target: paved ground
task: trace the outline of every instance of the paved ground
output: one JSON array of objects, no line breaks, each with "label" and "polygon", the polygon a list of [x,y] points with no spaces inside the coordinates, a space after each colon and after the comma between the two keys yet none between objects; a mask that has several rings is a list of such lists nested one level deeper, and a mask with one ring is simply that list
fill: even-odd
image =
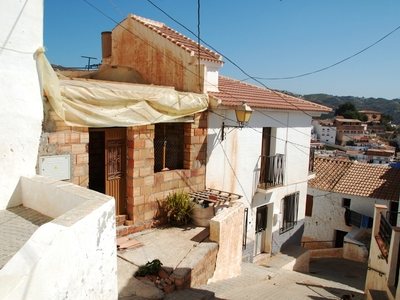
[{"label": "paved ground", "polygon": [[[258,299],[290,299],[294,300],[309,299],[315,300],[330,299],[340,299],[346,295],[350,295],[351,299],[358,300],[363,299],[363,290],[366,272],[366,265],[342,259],[321,259],[311,263],[309,275],[281,269],[279,266],[287,263],[288,255],[283,254],[272,257],[268,261],[267,266],[259,266],[255,264],[243,263],[241,276],[235,278],[214,283],[193,289],[176,292],[166,295],[164,299],[170,300],[191,299],[195,300],[216,299],[245,299],[249,300]],[[167,267],[176,267],[183,258],[195,247],[204,236],[201,232],[204,228],[189,228],[185,229],[169,228],[161,230],[149,230],[130,236],[143,243],[143,247],[118,253],[118,265],[119,297],[123,300],[161,299],[164,295],[152,285],[138,280],[133,276],[139,265],[157,258]]]},{"label": "paved ground", "polygon": [[343,296],[348,295],[354,299],[364,299],[363,289],[366,271],[366,265],[341,259],[322,259],[312,263],[310,267],[311,274],[304,274],[296,272],[279,269],[263,267],[248,263],[242,264],[242,273],[239,277],[215,283],[200,287],[198,290],[205,290],[214,292],[216,299],[267,299],[300,299],[312,299],[316,300],[329,299],[342,299]]},{"label": "paved ground", "polygon": [[129,238],[135,239],[144,245],[130,250],[118,251],[118,281],[119,299],[161,299],[164,295],[153,285],[149,285],[134,278],[134,275],[139,266],[155,259],[159,259],[163,263],[163,267],[171,268],[175,269],[184,258],[202,241],[208,236],[208,232],[202,227],[194,227],[180,228],[173,227],[162,229],[151,229],[130,235]]},{"label": "paved ground", "polygon": [[22,206],[19,206],[5,210],[0,210],[0,270],[25,243],[32,235],[36,231],[38,227],[52,220],[51,218],[41,214],[34,210]]}]

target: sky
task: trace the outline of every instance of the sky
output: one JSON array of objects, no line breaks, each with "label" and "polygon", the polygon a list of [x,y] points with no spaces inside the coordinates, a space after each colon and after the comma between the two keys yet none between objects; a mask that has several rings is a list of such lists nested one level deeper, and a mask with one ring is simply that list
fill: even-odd
[{"label": "sky", "polygon": [[[219,74],[242,80],[248,77],[226,59],[227,57],[253,77],[270,78],[294,76],[314,71],[331,65],[371,45],[393,30],[400,26],[400,1],[396,0],[252,0],[245,1],[210,0],[200,0],[200,37],[226,58]],[[72,67],[84,67],[88,60],[80,56],[96,57],[95,63],[101,63],[101,32],[111,30],[130,13],[159,21],[193,39],[198,40],[192,34],[169,18],[147,0],[70,0],[66,1],[44,0],[44,44],[49,61],[54,64]],[[400,29],[361,54],[338,65],[321,72],[299,78],[287,80],[261,80],[267,87],[302,94],[324,93],[341,96],[381,97],[389,99],[400,98]],[[197,22],[198,0],[150,0],[156,5],[194,32],[197,32]]]}]

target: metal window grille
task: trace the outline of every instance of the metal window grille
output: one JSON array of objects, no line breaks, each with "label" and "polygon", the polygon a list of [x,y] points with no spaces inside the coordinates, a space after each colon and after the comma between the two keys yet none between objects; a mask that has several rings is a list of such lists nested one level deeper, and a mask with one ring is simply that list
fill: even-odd
[{"label": "metal window grille", "polygon": [[381,217],[379,229],[379,235],[384,243],[387,250],[389,250],[392,232],[392,227],[388,221],[382,213],[381,216]]},{"label": "metal window grille", "polygon": [[184,130],[183,123],[161,123],[155,125],[154,152],[154,172],[158,172],[164,170],[183,169],[184,145]]},{"label": "metal window grille", "polygon": [[298,218],[299,191],[295,193],[285,196],[282,200],[282,225],[280,229],[281,234],[293,228],[297,224]]}]

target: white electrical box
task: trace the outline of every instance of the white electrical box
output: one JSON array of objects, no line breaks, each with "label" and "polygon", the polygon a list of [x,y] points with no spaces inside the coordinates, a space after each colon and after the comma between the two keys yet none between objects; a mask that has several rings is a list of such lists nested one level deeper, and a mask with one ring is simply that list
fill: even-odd
[{"label": "white electrical box", "polygon": [[39,174],[47,177],[59,180],[68,180],[71,178],[71,174],[70,155],[56,155],[52,156],[43,156],[39,157]]}]

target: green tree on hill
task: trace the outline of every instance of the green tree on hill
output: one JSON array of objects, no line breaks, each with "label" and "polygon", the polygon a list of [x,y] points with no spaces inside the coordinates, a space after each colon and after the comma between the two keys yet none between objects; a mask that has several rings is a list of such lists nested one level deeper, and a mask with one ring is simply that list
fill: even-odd
[{"label": "green tree on hill", "polygon": [[335,116],[343,116],[344,118],[351,119],[357,119],[361,121],[367,121],[367,119],[368,119],[366,115],[359,112],[356,108],[353,103],[349,102],[347,102],[340,105],[339,106],[335,111]]}]

